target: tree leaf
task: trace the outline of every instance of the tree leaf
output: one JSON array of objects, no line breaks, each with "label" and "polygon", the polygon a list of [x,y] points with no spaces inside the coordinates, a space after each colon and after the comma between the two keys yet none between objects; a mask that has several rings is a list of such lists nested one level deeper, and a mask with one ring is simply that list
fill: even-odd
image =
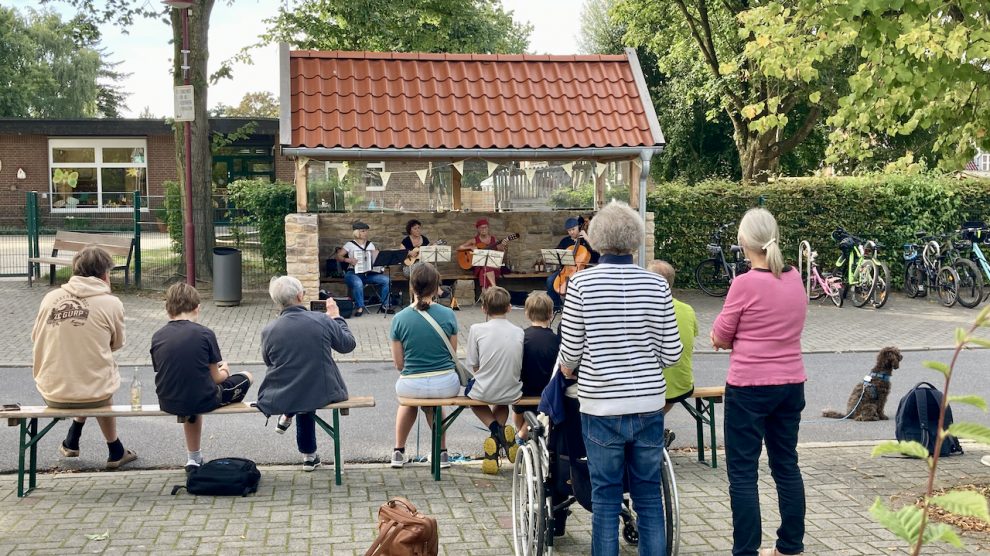
[{"label": "tree leaf", "polygon": [[924,367],[938,371],[946,376],[950,375],[951,371],[948,365],[944,363],[936,361],[931,361],[927,360],[922,362]]},{"label": "tree leaf", "polygon": [[957,402],[974,406],[981,409],[985,414],[988,410],[988,406],[986,402],[982,397],[975,395],[954,395],[949,397],[949,402]]},{"label": "tree leaf", "polygon": [[968,490],[954,490],[939,496],[932,497],[929,501],[954,514],[977,517],[985,521],[990,521],[990,511],[988,507],[987,499],[980,493]]},{"label": "tree leaf", "polygon": [[925,530],[923,544],[928,544],[932,542],[941,541],[960,548],[964,545],[954,530],[949,526],[945,524],[928,524]]},{"label": "tree leaf", "polygon": [[819,91],[815,91],[809,95],[809,99],[811,103],[816,104],[820,103],[821,97],[821,92]]},{"label": "tree leaf", "polygon": [[968,343],[977,345],[978,346],[986,348],[990,348],[990,340],[973,336],[968,338]]},{"label": "tree leaf", "polygon": [[895,512],[886,507],[878,496],[870,510],[874,519],[898,537],[910,543],[915,543],[920,532],[920,525],[923,514],[921,508],[911,505],[905,506]]},{"label": "tree leaf", "polygon": [[882,442],[875,446],[871,453],[871,457],[876,457],[891,453],[895,453],[917,458],[922,459],[927,459],[929,455],[927,448],[921,444],[915,441],[901,441],[891,440]]},{"label": "tree leaf", "polygon": [[964,422],[957,422],[949,426],[945,433],[961,439],[963,438],[976,441],[986,445],[990,445],[990,427],[974,423]]},{"label": "tree leaf", "polygon": [[967,342],[967,331],[962,328],[956,328],[955,333],[956,344],[961,346]]}]

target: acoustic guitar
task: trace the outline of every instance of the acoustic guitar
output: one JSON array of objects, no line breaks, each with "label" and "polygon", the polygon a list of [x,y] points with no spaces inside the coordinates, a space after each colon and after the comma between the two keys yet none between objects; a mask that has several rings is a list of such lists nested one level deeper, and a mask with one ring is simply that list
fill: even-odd
[{"label": "acoustic guitar", "polygon": [[[460,267],[464,270],[471,270],[473,254],[474,249],[459,249],[457,252],[457,261]],[[496,244],[498,246],[503,246],[509,242],[520,238],[520,234],[514,233],[507,236]]]},{"label": "acoustic guitar", "polygon": [[[419,247],[418,247],[408,252],[407,256],[404,260],[403,263],[406,267],[410,267],[415,263],[419,261]],[[439,246],[443,245],[447,245],[447,241],[442,239],[430,244]]]}]

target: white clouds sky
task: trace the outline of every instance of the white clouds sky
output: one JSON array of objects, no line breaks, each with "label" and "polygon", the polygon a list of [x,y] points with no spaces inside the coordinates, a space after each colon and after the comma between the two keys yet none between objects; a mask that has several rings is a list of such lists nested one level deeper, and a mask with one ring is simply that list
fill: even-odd
[{"label": "white clouds sky", "polygon": [[[171,32],[167,24],[154,20],[137,20],[126,35],[116,26],[103,25],[103,42],[113,60],[123,62],[117,70],[131,74],[123,84],[126,91],[131,93],[127,100],[128,108],[124,115],[134,117],[147,106],[158,117],[172,114],[172,85],[169,61],[172,55]],[[516,21],[532,23],[534,27],[530,43],[532,53],[575,54],[582,0],[503,0],[504,8],[513,11]],[[210,33],[210,71],[214,71],[222,61],[230,58],[243,47],[254,43],[265,28],[264,19],[274,16],[280,4],[279,0],[237,0],[229,7],[225,1],[217,0],[212,14]],[[211,107],[219,103],[230,105],[237,104],[245,92],[268,91],[277,94],[277,46],[254,50],[252,66],[238,65],[234,67],[234,78],[222,80],[210,88],[208,103]],[[3,0],[2,4],[18,8],[37,7],[38,2],[25,0]],[[48,6],[63,14],[63,18],[71,17],[73,9],[57,2]]]}]

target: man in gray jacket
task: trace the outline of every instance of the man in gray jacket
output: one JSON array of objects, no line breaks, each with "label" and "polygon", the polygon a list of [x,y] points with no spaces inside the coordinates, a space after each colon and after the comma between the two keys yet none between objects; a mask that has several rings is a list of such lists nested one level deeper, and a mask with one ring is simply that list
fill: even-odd
[{"label": "man in gray jacket", "polygon": [[297,447],[304,457],[303,467],[305,471],[312,471],[321,465],[317,452],[314,415],[317,409],[348,398],[347,388],[331,352],[350,353],[356,346],[354,338],[333,300],[328,298],[326,313],[310,312],[304,305],[304,289],[298,279],[288,276],[272,278],[269,289],[270,297],[283,309],[278,318],[265,326],[262,332],[262,351],[263,359],[268,368],[264,379],[259,388],[258,409],[267,416],[284,415],[283,422],[295,415]]}]

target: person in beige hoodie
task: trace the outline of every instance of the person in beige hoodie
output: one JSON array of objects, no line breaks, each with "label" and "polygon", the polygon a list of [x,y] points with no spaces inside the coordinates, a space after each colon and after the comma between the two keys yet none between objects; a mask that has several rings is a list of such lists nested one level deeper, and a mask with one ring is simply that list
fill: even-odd
[{"label": "person in beige hoodie", "polygon": [[[111,294],[109,272],[114,266],[111,256],[100,247],[88,246],[73,257],[73,276],[61,288],[49,292],[43,299],[32,331],[33,351],[33,375],[38,389],[48,407],[66,409],[81,409],[111,405],[113,395],[120,386],[120,375],[112,353],[124,346],[124,323],[122,302]],[[115,417],[97,417],[98,422],[108,445],[107,469],[115,469],[136,459],[136,454],[124,448],[117,435]],[[79,457],[79,441],[86,418],[77,416],[71,423],[67,437],[60,446],[60,453],[65,457]]]}]

